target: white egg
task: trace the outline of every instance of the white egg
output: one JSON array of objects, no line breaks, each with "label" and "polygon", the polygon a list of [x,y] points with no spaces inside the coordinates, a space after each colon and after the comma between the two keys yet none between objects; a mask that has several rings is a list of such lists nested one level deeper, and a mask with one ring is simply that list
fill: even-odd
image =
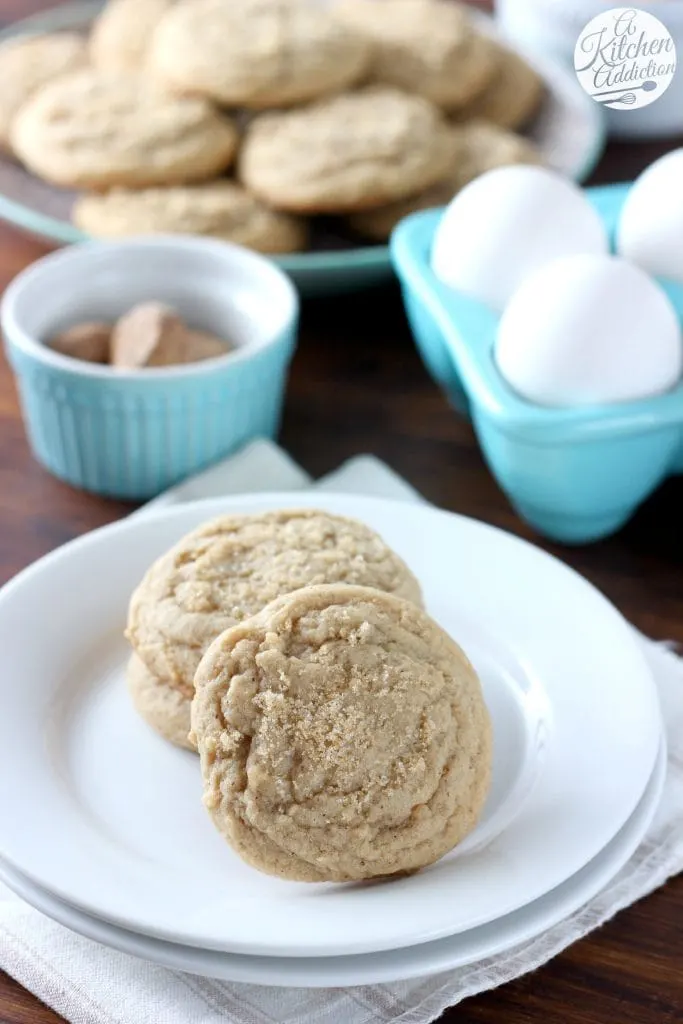
[{"label": "white egg", "polygon": [[665,392],[678,383],[683,367],[683,341],[678,316],[662,288],[639,268],[615,256],[577,255],[560,259],[544,267],[528,278],[511,299],[500,320],[495,346],[495,360],[501,374],[513,390],[528,401],[544,406],[567,407],[628,401]]},{"label": "white egg", "polygon": [[622,211],[617,231],[617,252],[654,275],[683,283],[683,149],[678,149],[657,160],[638,178],[630,190]]},{"label": "white egg", "polygon": [[441,281],[500,312],[525,278],[542,266],[559,257],[579,253],[603,254],[608,252],[609,242],[604,224],[579,187],[556,173],[540,167],[513,166],[494,169],[471,182],[453,199],[445,211],[435,234],[431,256],[431,268]]}]

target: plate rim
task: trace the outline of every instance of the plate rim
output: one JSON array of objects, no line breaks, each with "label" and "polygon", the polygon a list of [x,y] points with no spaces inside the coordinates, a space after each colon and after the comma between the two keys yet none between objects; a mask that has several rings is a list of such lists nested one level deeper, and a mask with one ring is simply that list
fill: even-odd
[{"label": "plate rim", "polygon": [[[402,513],[407,517],[420,515],[460,522],[465,528],[495,535],[506,545],[521,548],[534,557],[553,566],[553,570],[569,576],[603,605],[618,633],[622,633],[628,653],[636,656],[636,670],[642,665],[641,687],[652,704],[650,710],[660,723],[657,694],[649,668],[629,625],[618,610],[588,581],[558,559],[527,541],[488,524],[444,510],[394,500],[313,492],[306,495],[287,493],[244,495],[199,501],[157,510],[145,517],[126,518],[75,539],[24,570],[0,590],[0,616],[8,594],[12,597],[13,592],[52,563],[69,558],[74,547],[87,552],[91,545],[102,543],[102,538],[137,529],[149,528],[162,520],[184,520],[183,530],[190,528],[189,523],[234,509],[315,506],[323,508],[331,506],[341,514],[355,515],[362,520],[364,509],[373,508],[379,513]],[[116,910],[103,912],[101,903],[97,908],[86,899],[75,897],[63,888],[63,881],[45,883],[45,865],[39,864],[38,875],[17,861],[16,854],[7,851],[5,838],[0,838],[3,859],[39,884],[84,910],[130,928],[130,922]],[[235,952],[285,956],[321,955],[317,950],[310,954],[307,947],[292,946],[287,952],[259,941],[236,941],[233,936],[229,942],[223,939],[220,946]],[[337,940],[324,955],[340,955],[378,950],[377,939],[354,939],[353,943],[341,946]],[[138,922],[137,930],[159,937],[196,945],[203,943],[217,949],[216,940],[188,941],[187,933],[180,939],[181,932],[172,933],[167,926],[141,927]],[[448,930],[441,927],[420,933],[420,938],[391,939],[391,949],[439,938]],[[644,792],[657,753],[655,745],[647,774],[615,831],[621,827]],[[390,948],[383,939],[381,948]],[[5,803],[7,793],[0,798]]]},{"label": "plate rim", "polygon": [[[530,942],[585,906],[601,892],[627,864],[643,841],[661,803],[667,772],[667,743],[663,731],[656,764],[641,801],[618,834],[595,858],[554,890],[496,922],[499,940],[485,950],[458,956],[457,950],[447,950],[447,945],[472,935],[466,932],[429,943],[384,952],[317,959],[316,964],[332,965],[333,973],[306,979],[302,962],[295,958],[247,956],[179,946],[126,930],[78,910],[19,875],[19,892],[14,871],[0,861],[0,881],[31,906],[77,934],[122,952],[174,970],[185,970],[218,980],[237,983],[319,988],[394,983],[465,967],[485,958],[503,955],[520,944]],[[335,962],[345,961],[345,968],[363,962],[367,970],[354,978],[334,976]],[[418,949],[418,964],[398,970],[391,967],[391,959],[398,956],[404,959]],[[501,942],[500,931],[524,915],[528,918],[525,926]],[[424,956],[434,952],[438,944],[439,965],[424,963]],[[244,967],[247,962],[258,964],[256,975]],[[379,966],[374,962],[378,957],[388,962]],[[201,963],[207,956],[213,967]],[[280,973],[273,983],[273,972],[279,969]],[[546,909],[560,898],[560,905]],[[530,911],[535,924],[529,924],[528,917]],[[214,974],[216,967],[222,967],[220,974]]]}]

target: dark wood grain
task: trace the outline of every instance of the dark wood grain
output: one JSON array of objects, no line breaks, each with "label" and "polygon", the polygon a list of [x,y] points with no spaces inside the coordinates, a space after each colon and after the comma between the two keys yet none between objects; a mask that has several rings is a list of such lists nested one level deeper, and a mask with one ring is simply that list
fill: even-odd
[{"label": "dark wood grain", "polygon": [[[425,372],[415,352],[395,287],[305,304],[300,347],[294,362],[281,442],[312,474],[324,473],[352,455],[370,451],[387,460],[437,504],[483,520],[530,539],[563,558],[599,586],[638,627],[654,637],[683,640],[683,530],[683,477],[667,482],[618,536],[597,545],[570,549],[543,542],[518,520],[484,465],[469,424],[457,418]],[[443,1019],[460,1024],[670,1024],[683,1021],[683,880],[679,879],[621,915],[598,933],[581,942],[532,975],[449,1011]],[[10,371],[0,359],[0,582],[64,541],[125,514],[128,507],[74,491],[49,476],[30,458]],[[0,1024],[54,1024],[60,1019],[8,977],[0,976]],[[674,142],[612,146],[595,176],[596,183],[629,179]],[[31,261],[45,253],[45,247],[4,226],[0,226],[0,288]],[[0,22],[46,7],[45,0],[0,0]]]}]

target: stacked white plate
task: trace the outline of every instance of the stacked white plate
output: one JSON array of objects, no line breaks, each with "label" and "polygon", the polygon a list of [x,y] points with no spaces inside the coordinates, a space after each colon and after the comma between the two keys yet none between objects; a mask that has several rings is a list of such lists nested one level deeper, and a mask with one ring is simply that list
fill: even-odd
[{"label": "stacked white plate", "polygon": [[[0,724],[0,877],[22,897],[57,921],[106,945],[170,967],[227,980],[295,986],[342,986],[387,981],[446,970],[508,950],[546,930],[591,899],[632,856],[655,813],[664,777],[665,755],[656,689],[635,634],[614,608],[580,576],[532,546],[480,523],[420,505],[325,494],[278,494],[201,502],[126,520],[72,542],[28,569],[0,591],[0,649],[3,667]],[[478,829],[453,853],[412,878],[365,885],[305,885],[265,877],[242,863],[215,832],[200,803],[201,783],[197,757],[166,744],[136,718],[122,676],[128,653],[122,634],[129,595],[150,563],[188,530],[223,511],[248,512],[296,505],[321,507],[365,521],[401,554],[422,581],[428,610],[466,650],[480,675],[494,723],[495,753],[492,790]]]}]

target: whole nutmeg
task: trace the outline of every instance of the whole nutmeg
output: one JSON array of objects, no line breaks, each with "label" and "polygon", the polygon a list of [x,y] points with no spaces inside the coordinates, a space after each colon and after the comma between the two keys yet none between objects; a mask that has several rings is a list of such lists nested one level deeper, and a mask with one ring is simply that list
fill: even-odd
[{"label": "whole nutmeg", "polygon": [[51,338],[48,344],[53,350],[69,357],[94,363],[105,364],[109,362],[112,327],[107,323],[94,321],[81,323],[64,330]]},{"label": "whole nutmeg", "polygon": [[159,302],[146,302],[136,306],[118,320],[112,332],[111,351],[112,366],[124,369],[170,366],[186,362],[185,354],[187,330],[182,320],[173,309]]},{"label": "whole nutmeg", "polygon": [[218,357],[226,354],[231,349],[229,345],[210,333],[202,331],[187,329],[185,362],[190,363]]}]

